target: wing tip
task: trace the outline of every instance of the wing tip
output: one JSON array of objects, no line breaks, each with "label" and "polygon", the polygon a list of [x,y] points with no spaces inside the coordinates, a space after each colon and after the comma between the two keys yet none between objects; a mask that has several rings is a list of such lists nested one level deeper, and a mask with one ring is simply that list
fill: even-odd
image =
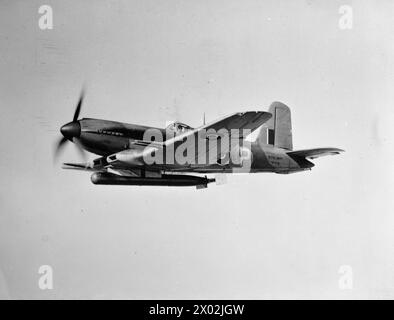
[{"label": "wing tip", "polygon": [[336,148],[326,148],[328,149],[332,149],[333,153],[338,154],[342,153],[340,152],[345,152],[345,150],[344,149]]}]

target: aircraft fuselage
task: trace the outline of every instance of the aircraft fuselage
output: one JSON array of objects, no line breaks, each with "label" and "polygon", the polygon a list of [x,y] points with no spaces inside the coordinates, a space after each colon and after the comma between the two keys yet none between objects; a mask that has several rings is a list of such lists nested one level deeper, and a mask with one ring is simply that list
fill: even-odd
[{"label": "aircraft fuselage", "polygon": [[[143,141],[146,130],[151,129],[157,130],[162,133],[164,141],[167,138],[165,129],[151,127],[105,120],[85,118],[78,121],[80,127],[79,131],[74,127],[75,123],[65,125],[62,129],[63,134],[68,133],[71,135],[69,139],[78,144],[88,151],[101,156],[107,156],[121,151],[130,149],[131,145],[138,145],[138,141]],[[304,159],[297,159],[289,156],[286,149],[276,147],[259,140],[250,143],[250,154],[246,156],[250,163],[245,172],[266,172],[287,173],[302,171],[314,167],[312,163]],[[235,164],[230,161],[225,164],[221,164],[220,161],[202,165],[198,163],[192,164],[166,163],[159,165],[151,165],[149,169],[179,172],[214,173],[244,172],[239,163]]]}]

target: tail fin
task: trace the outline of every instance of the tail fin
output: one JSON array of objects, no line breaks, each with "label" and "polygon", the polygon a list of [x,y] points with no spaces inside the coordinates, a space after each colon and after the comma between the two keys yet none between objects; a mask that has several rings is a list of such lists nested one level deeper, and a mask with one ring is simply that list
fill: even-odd
[{"label": "tail fin", "polygon": [[293,149],[292,139],[292,135],[291,116],[290,108],[284,104],[280,102],[273,102],[270,106],[269,111],[272,115],[272,118],[263,125],[260,132],[258,139],[263,143],[272,145],[276,147],[283,148],[289,150]]}]

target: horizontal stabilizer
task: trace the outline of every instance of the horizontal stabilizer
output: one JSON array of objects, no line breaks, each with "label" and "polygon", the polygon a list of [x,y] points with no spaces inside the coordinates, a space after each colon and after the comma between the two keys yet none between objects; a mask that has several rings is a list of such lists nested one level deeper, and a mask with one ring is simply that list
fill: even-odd
[{"label": "horizontal stabilizer", "polygon": [[309,159],[313,159],[324,156],[331,155],[335,155],[345,151],[344,150],[336,148],[317,148],[313,149],[309,149],[287,152],[288,155],[292,157],[296,157]]}]

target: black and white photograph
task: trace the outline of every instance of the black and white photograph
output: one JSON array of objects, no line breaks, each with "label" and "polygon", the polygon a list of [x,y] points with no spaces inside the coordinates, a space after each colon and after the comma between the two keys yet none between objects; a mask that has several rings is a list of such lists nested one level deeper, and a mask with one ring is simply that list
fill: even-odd
[{"label": "black and white photograph", "polygon": [[394,2],[389,0],[209,0],[66,0],[0,0],[0,137],[1,141],[0,226],[0,300],[114,300],[145,301],[142,315],[175,318],[242,316],[248,312],[248,300],[394,300]]}]

